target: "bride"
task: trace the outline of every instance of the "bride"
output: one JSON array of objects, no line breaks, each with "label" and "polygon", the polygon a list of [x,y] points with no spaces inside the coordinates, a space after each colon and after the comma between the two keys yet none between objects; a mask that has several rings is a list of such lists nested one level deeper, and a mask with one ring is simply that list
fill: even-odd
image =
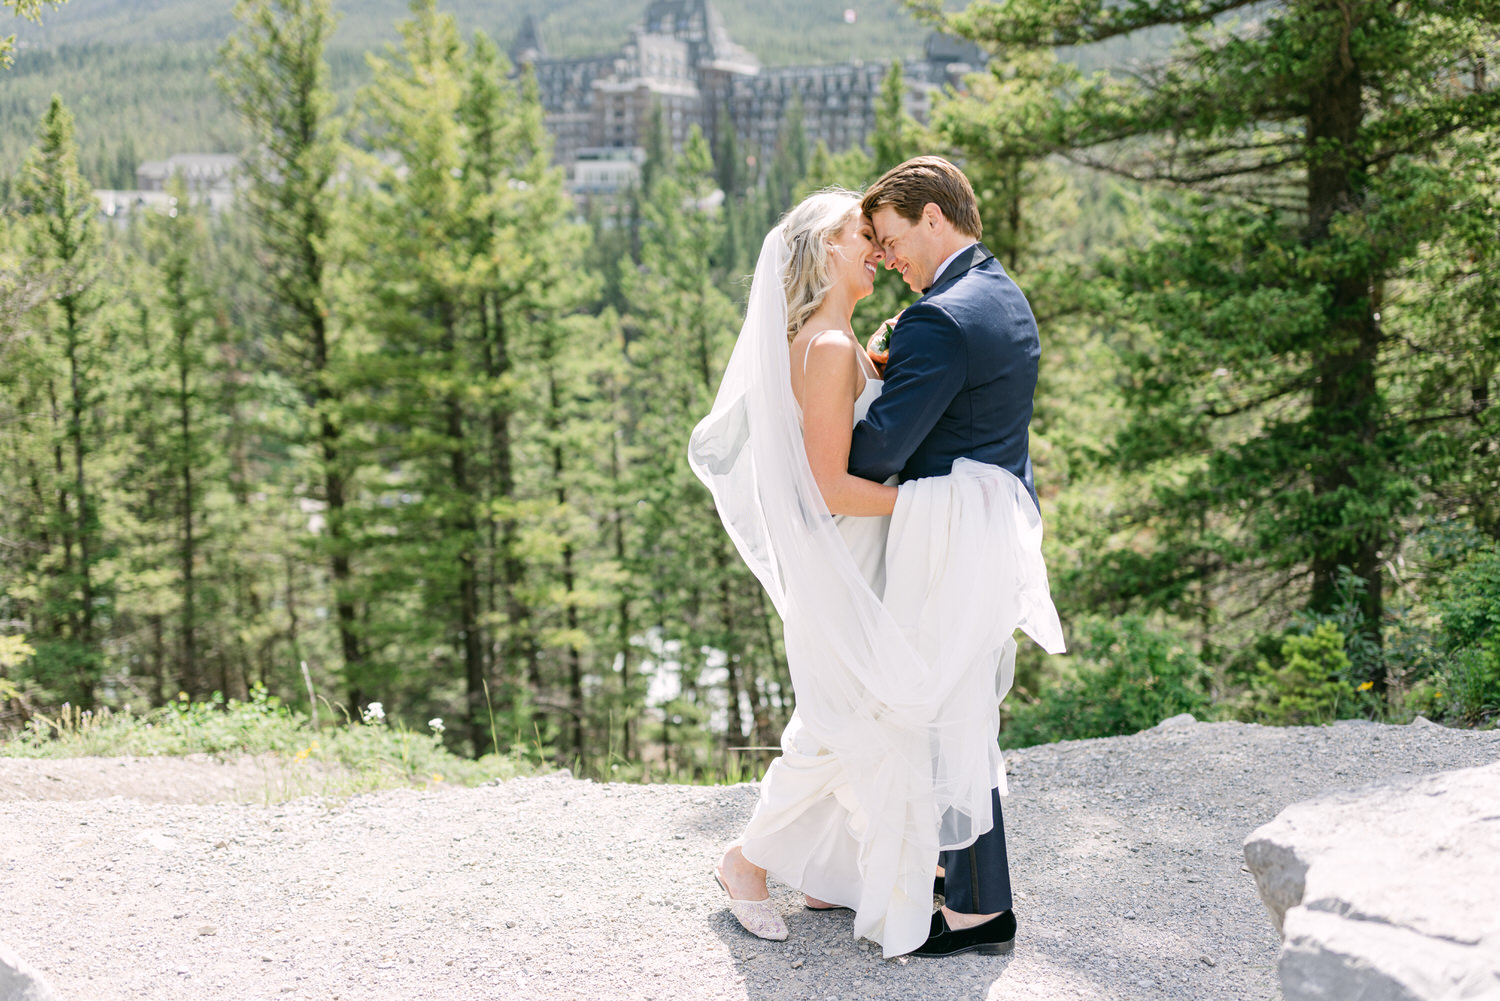
[{"label": "bride", "polygon": [[1023,628],[1049,649],[1062,648],[1040,552],[1041,521],[1022,481],[999,467],[959,458],[949,475],[881,485],[847,473],[852,430],[881,390],[881,380],[851,330],[853,306],[870,293],[882,253],[853,193],[832,191],[813,195],[793,209],[765,239],[751,288],[747,315],[712,410],[691,435],[688,460],[714,497],[726,530],[780,613],[797,707],[782,737],[782,755],[768,768],[751,822],[714,871],[742,925],[760,938],[785,939],[787,925],[768,900],[767,872],[803,892],[811,909],[852,908],[855,935],[879,942],[886,957],[908,953],[926,941],[932,924],[934,875],[940,851],[966,847],[992,826],[990,789],[1006,787],[997,741],[998,707],[1014,675],[1014,629]]}]

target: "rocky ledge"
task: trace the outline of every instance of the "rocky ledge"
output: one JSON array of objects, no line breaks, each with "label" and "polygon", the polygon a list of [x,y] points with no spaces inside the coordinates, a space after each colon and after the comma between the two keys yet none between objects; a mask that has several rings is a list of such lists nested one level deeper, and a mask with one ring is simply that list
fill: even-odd
[{"label": "rocky ledge", "polygon": [[1283,943],[1278,968],[1285,1001],[1352,999],[1363,1001],[1463,1001],[1500,998],[1500,762],[1328,795],[1289,806],[1245,840],[1245,857]]}]

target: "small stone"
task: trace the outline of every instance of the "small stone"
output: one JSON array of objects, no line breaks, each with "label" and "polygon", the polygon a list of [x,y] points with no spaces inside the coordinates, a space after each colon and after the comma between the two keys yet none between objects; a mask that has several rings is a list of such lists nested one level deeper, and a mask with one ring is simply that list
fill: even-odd
[{"label": "small stone", "polygon": [[203,925],[198,928],[197,933],[200,936],[211,936],[216,935],[217,931],[216,927],[212,925]]},{"label": "small stone", "polygon": [[1128,911],[1122,916],[1127,920],[1137,920],[1137,915],[1132,911]]},{"label": "small stone", "polygon": [[214,847],[216,849],[223,849],[228,847],[227,841],[222,840],[215,842]]},{"label": "small stone", "polygon": [[260,958],[262,962],[273,962],[274,958],[271,954],[267,953],[263,953]]},{"label": "small stone", "polygon": [[1211,957],[1206,955],[1199,956],[1199,958],[1202,963],[1211,968],[1216,966],[1216,960]]}]

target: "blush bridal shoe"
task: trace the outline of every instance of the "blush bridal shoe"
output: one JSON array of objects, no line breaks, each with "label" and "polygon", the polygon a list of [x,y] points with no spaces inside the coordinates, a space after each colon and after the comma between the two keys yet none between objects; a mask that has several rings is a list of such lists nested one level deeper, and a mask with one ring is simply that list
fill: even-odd
[{"label": "blush bridal shoe", "polygon": [[783,919],[773,907],[769,898],[760,900],[745,900],[734,898],[719,869],[715,868],[713,872],[714,878],[729,898],[731,912],[745,930],[760,938],[773,941],[784,941],[788,936],[788,929]]}]

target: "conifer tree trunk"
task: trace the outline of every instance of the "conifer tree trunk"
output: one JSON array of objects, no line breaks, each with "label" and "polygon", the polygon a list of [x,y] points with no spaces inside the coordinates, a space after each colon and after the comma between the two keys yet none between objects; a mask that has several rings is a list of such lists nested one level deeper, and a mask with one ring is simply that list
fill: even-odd
[{"label": "conifer tree trunk", "polygon": [[[69,440],[72,447],[74,503],[79,554],[79,585],[81,601],[78,641],[85,650],[92,652],[96,647],[94,624],[94,586],[91,572],[94,554],[90,543],[98,527],[85,472],[85,448],[83,432],[85,402],[81,367],[79,318],[73,301],[64,301],[64,310],[70,394]],[[81,698],[86,705],[93,705],[94,678],[85,669],[79,676]]]},{"label": "conifer tree trunk", "polygon": [[[198,659],[195,570],[197,537],[195,531],[197,504],[194,470],[195,460],[192,381],[194,366],[193,337],[197,323],[189,282],[187,255],[191,248],[185,244],[186,232],[175,232],[164,269],[166,302],[174,335],[176,369],[175,404],[178,438],[176,477],[180,492],[177,510],[180,543],[179,554],[181,606],[180,669],[183,689],[195,695],[205,694]],[[186,187],[174,182],[174,190],[184,211],[181,218],[186,219]]]},{"label": "conifer tree trunk", "polygon": [[[451,477],[457,509],[454,515],[453,531],[463,540],[458,555],[459,590],[459,629],[464,658],[464,669],[471,742],[474,757],[481,757],[487,747],[491,745],[485,699],[487,675],[481,624],[475,546],[478,541],[478,527],[473,508],[471,479],[468,464],[462,403],[456,390],[450,389],[445,398],[446,432],[449,444]],[[452,303],[444,303],[444,349],[451,358],[457,346],[456,320]]]},{"label": "conifer tree trunk", "polygon": [[[616,647],[621,667],[621,689],[624,699],[622,754],[627,759],[634,755],[636,722],[632,697],[631,652],[630,638],[632,629],[631,605],[629,587],[622,583],[618,590],[616,602]],[[609,479],[615,504],[610,510],[611,540],[616,565],[623,568],[627,565],[624,525],[622,467],[619,436],[618,432],[610,435],[610,462]],[[618,395],[614,401],[618,413]]]},{"label": "conifer tree trunk", "polygon": [[[518,524],[515,515],[508,510],[501,517],[491,517],[491,529],[498,533],[497,544],[501,597],[507,621],[505,637],[501,645],[502,663],[507,673],[529,688],[533,699],[541,693],[543,683],[530,626],[530,614],[521,592],[525,568],[518,550]],[[494,497],[508,506],[515,498],[516,489],[511,425],[512,415],[508,399],[497,395],[489,409],[489,443],[495,478]],[[489,328],[490,342],[486,356],[492,384],[508,375],[512,366],[506,319],[502,304],[496,302]]]},{"label": "conifer tree trunk", "polygon": [[[1378,459],[1372,454],[1381,416],[1377,375],[1380,335],[1372,314],[1370,295],[1374,277],[1364,265],[1351,264],[1331,282],[1334,294],[1328,309],[1328,348],[1317,357],[1315,387],[1312,396],[1314,426],[1323,429],[1338,450],[1313,471],[1314,495],[1320,500],[1357,491],[1360,475]],[[1330,224],[1338,214],[1354,210],[1364,203],[1363,164],[1357,161],[1363,114],[1360,71],[1347,54],[1347,33],[1339,53],[1329,60],[1326,74],[1308,94],[1307,146],[1309,151],[1307,188],[1308,244],[1317,245],[1331,239]],[[1311,566],[1313,585],[1308,606],[1317,611],[1330,611],[1336,601],[1338,567],[1348,567],[1365,582],[1363,622],[1371,638],[1379,643],[1382,601],[1379,549],[1385,540],[1371,535],[1341,539],[1314,556]],[[1346,20],[1346,32],[1354,30]]]}]

